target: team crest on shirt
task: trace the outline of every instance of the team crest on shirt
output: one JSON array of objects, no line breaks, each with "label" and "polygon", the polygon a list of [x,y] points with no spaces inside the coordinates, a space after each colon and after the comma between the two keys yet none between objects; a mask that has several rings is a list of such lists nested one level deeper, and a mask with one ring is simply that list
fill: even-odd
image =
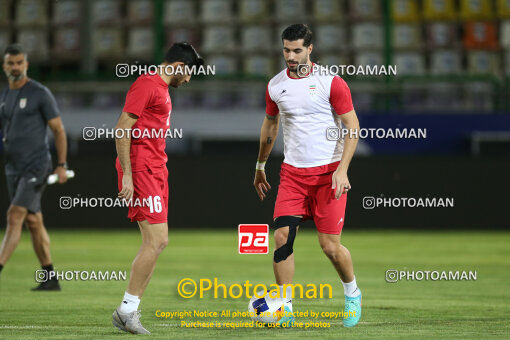
[{"label": "team crest on shirt", "polygon": [[24,109],[26,106],[27,102],[27,98],[21,98],[19,104],[20,109]]},{"label": "team crest on shirt", "polygon": [[310,85],[309,87],[310,95],[313,96],[315,95],[316,87],[316,85]]}]

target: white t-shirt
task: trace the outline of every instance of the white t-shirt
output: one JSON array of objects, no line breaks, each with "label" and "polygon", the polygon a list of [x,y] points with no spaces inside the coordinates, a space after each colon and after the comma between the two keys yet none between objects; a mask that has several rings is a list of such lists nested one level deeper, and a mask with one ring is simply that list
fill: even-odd
[{"label": "white t-shirt", "polygon": [[341,128],[341,123],[335,119],[335,115],[341,115],[353,110],[350,90],[344,80],[338,76],[321,74],[321,72],[313,72],[301,78],[291,78],[288,69],[284,69],[269,81],[266,92],[266,111],[268,115],[274,116],[280,113],[284,139],[284,162],[298,168],[306,168],[326,165],[341,160],[343,151],[343,141],[327,140],[326,135],[328,128]]}]

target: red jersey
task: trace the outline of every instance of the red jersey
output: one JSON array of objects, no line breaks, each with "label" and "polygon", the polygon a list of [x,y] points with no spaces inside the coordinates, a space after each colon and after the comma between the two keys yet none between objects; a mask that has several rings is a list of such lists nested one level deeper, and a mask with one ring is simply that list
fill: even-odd
[{"label": "red jersey", "polygon": [[[159,75],[150,75],[146,74],[138,77],[128,91],[123,111],[136,115],[138,117],[137,121],[132,128],[130,155],[132,171],[140,171],[162,167],[167,163],[167,156],[165,152],[166,142],[165,138],[151,133],[151,131],[165,131],[170,128],[171,102],[170,96],[168,90],[168,86]],[[117,167],[120,168],[120,163],[117,157]],[[134,129],[143,132],[135,134]],[[149,131],[147,132],[144,137],[144,131]]]}]

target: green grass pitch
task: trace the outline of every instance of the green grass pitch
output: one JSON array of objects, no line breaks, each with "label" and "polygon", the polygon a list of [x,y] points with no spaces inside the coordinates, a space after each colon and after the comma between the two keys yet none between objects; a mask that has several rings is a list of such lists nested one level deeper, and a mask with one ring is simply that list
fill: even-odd
[{"label": "green grass pitch", "polygon": [[[330,328],[289,329],[247,328],[230,329],[182,328],[178,319],[162,319],[155,316],[156,310],[167,311],[246,311],[248,299],[213,299],[209,292],[205,298],[185,299],[177,295],[177,282],[183,278],[216,278],[226,285],[245,282],[273,284],[271,255],[237,255],[237,229],[230,231],[170,231],[170,243],[159,259],[154,275],[142,300],[142,322],[155,339],[259,339],[264,338],[297,339],[301,338],[316,339],[415,338],[427,339],[444,338],[509,338],[510,331],[510,232],[423,232],[377,231],[355,232],[346,230],[342,241],[351,251],[358,283],[363,293],[363,314],[361,323],[353,329],[342,328],[340,319],[334,320],[321,318],[316,321],[330,322]],[[34,271],[39,269],[28,234],[25,230],[20,245],[0,275],[0,339],[97,339],[124,338],[130,336],[115,329],[111,324],[111,314],[119,304],[127,284],[123,281],[76,281],[62,282],[62,292],[30,292],[30,288],[35,286]],[[57,270],[129,270],[131,262],[138,249],[140,237],[137,231],[51,231],[53,259]],[[332,299],[295,299],[293,305],[295,311],[333,312],[343,310],[343,290],[334,269],[320,250],[315,233],[303,230],[298,233],[295,245],[296,267],[295,283],[330,283],[334,288]],[[384,280],[387,269],[412,270],[477,270],[477,281],[406,281],[390,284]],[[184,321],[243,321],[243,318],[215,319],[185,317]],[[297,321],[313,321],[305,318]]]}]

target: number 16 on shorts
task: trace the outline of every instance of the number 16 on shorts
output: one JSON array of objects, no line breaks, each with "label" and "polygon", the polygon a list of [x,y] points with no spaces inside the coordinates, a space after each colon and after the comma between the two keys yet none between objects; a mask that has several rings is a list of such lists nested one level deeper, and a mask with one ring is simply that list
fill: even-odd
[{"label": "number 16 on shorts", "polygon": [[160,196],[149,196],[147,200],[146,201],[149,207],[150,213],[161,213],[162,209],[161,198]]},{"label": "number 16 on shorts", "polygon": [[268,224],[240,224],[238,228],[238,248],[239,254],[268,254],[269,250],[268,242],[269,234],[269,228]]}]

